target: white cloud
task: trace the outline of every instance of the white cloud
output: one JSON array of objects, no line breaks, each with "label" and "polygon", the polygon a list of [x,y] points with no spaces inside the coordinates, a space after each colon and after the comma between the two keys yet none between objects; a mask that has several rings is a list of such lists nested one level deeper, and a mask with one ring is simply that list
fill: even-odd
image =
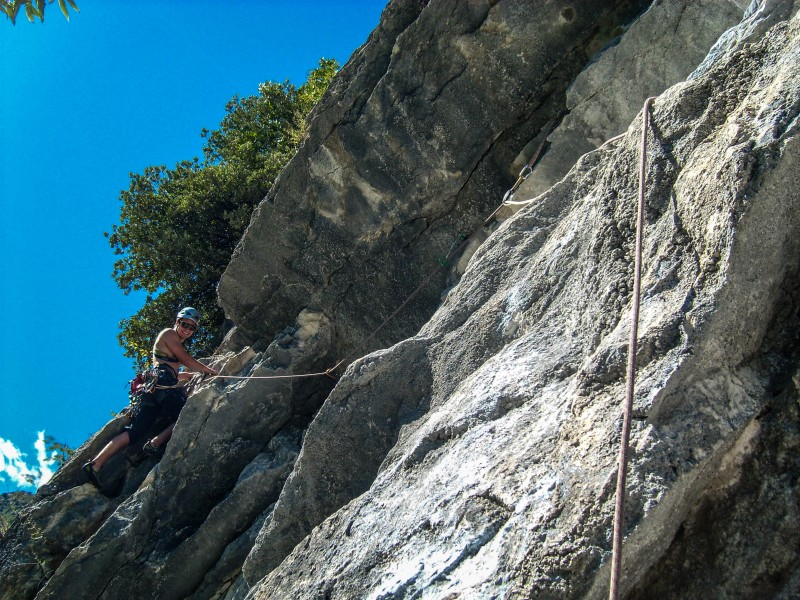
[{"label": "white cloud", "polygon": [[10,441],[0,438],[0,481],[10,481],[20,487],[37,488],[47,482],[52,476],[56,453],[52,453],[48,456],[45,445],[45,431],[39,431],[34,446],[36,450],[36,464],[29,465],[26,459],[27,454],[21,451]]},{"label": "white cloud", "polygon": [[37,451],[38,468],[40,475],[37,487],[49,481],[54,473],[52,467],[54,466],[56,454],[55,452],[48,457],[45,446],[44,435],[44,431],[40,431],[38,434],[37,440],[34,445]]}]

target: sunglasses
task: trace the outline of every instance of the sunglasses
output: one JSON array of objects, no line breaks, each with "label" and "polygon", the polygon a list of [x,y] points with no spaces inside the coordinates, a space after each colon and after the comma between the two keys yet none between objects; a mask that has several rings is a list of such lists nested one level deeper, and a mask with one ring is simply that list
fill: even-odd
[{"label": "sunglasses", "polygon": [[193,332],[197,330],[197,326],[190,322],[184,321],[179,321],[179,326]]}]

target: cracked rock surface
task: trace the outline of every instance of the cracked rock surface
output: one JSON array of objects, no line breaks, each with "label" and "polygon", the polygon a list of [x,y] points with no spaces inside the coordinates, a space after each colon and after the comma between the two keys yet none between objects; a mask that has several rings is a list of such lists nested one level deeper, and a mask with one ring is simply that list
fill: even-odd
[{"label": "cracked rock surface", "polygon": [[[435,271],[464,236],[480,235],[481,225],[497,205],[510,184],[509,165],[518,152],[563,105],[566,89],[599,47],[609,41],[619,25],[628,23],[649,2],[608,2],[599,11],[596,2],[580,0],[566,8],[560,3],[533,3],[516,0],[481,2],[399,0],[389,4],[376,31],[342,70],[342,76],[321,102],[308,139],[257,210],[220,283],[218,295],[229,319],[236,323],[224,346],[232,351],[255,343],[304,308],[323,312],[336,324],[332,345],[340,357],[384,347],[416,332],[437,306],[447,275]],[[372,339],[364,340],[431,272],[434,280]]]},{"label": "cracked rock surface", "polygon": [[[621,141],[583,157],[565,179],[507,222],[478,250],[458,286],[417,336],[354,364],[320,411],[305,446],[332,439],[341,421],[375,424],[404,410],[393,407],[376,419],[374,403],[390,397],[381,390],[407,388],[405,418],[370,487],[324,521],[252,590],[253,599],[305,595],[313,598],[606,597],[620,416],[628,338],[640,115]],[[798,489],[792,454],[797,444],[797,387],[791,378],[798,368],[798,183],[800,88],[797,77],[799,20],[773,27],[759,42],[726,51],[704,74],[668,90],[655,101],[647,173],[649,179],[637,387],[627,510],[624,591],[646,597],[658,589],[668,597],[693,597],[691,589],[708,596],[791,597],[798,592]],[[339,437],[324,458],[302,452],[294,473],[305,481],[316,481],[329,464],[361,465],[360,441]],[[758,544],[768,555],[708,549],[741,527],[759,539],[756,529],[782,531],[779,539]],[[291,478],[284,493],[295,511],[314,510],[316,494]],[[754,501],[737,504],[728,494],[747,489],[774,498],[766,515]],[[687,555],[704,560],[696,569],[683,567]],[[709,583],[702,564],[722,570]],[[746,476],[744,466],[763,459],[765,464]],[[709,507],[720,496],[728,502]]]},{"label": "cracked rock surface", "polygon": [[[370,38],[351,58],[311,117],[308,138],[254,214],[220,285],[220,300],[233,326],[210,363],[231,379],[204,381],[190,398],[161,461],[132,448],[111,460],[102,471],[105,496],[85,482],[79,467],[117,432],[125,417],[117,417],[79,449],[0,540],[0,600],[83,598],[225,599],[606,598],[633,283],[633,253],[643,99],[654,94],[647,150],[644,265],[622,580],[628,598],[793,598],[800,595],[798,457],[800,422],[798,148],[800,20],[792,0],[533,2],[525,0],[392,0]],[[518,194],[537,199],[500,223],[483,224],[545,136],[545,154]],[[318,374],[340,361],[336,376],[286,377]]]}]

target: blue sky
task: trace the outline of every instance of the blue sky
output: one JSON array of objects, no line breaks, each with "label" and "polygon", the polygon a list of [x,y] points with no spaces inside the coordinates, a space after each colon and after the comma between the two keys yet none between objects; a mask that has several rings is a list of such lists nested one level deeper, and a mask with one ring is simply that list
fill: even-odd
[{"label": "blue sky", "polygon": [[42,449],[42,435],[50,435],[76,449],[127,404],[126,383],[134,374],[117,341],[119,321],[139,309],[143,298],[123,295],[111,277],[114,256],[104,235],[119,218],[119,192],[129,186],[129,172],[141,173],[147,165],[174,164],[201,154],[200,130],[217,128],[230,97],[256,94],[260,81],[303,83],[322,56],[344,63],[376,27],[387,0],[158,0],[75,0],[81,10],[67,24],[56,4],[48,5],[45,23],[30,24],[21,14],[15,27],[0,16],[0,323],[4,336],[0,352],[0,493],[16,490],[26,473],[41,482],[50,475]]}]

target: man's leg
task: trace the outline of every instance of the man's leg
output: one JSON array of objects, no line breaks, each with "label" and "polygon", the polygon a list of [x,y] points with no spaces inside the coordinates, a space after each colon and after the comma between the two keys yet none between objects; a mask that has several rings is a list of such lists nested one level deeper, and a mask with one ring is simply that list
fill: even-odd
[{"label": "man's leg", "polygon": [[101,485],[98,479],[97,474],[107,460],[121,450],[128,446],[130,442],[130,437],[128,431],[124,431],[112,439],[100,452],[94,459],[84,464],[82,468],[90,483],[101,489]]},{"label": "man's leg", "polygon": [[104,466],[105,462],[118,452],[127,447],[130,443],[130,437],[128,431],[124,431],[112,439],[91,462],[95,471],[99,471]]},{"label": "man's leg", "polygon": [[164,412],[172,422],[169,426],[160,433],[145,444],[145,452],[163,454],[162,447],[170,440],[179,415],[186,401],[185,395],[183,389],[173,389],[164,394],[162,406]]},{"label": "man's leg", "polygon": [[151,426],[160,411],[159,407],[150,403],[141,405],[138,411],[133,418],[131,424],[125,428],[106,445],[94,459],[84,464],[82,468],[90,482],[99,487],[97,473],[111,457],[128,446],[141,438]]},{"label": "man's leg", "polygon": [[172,435],[175,424],[174,422],[170,425],[155,437],[150,440],[149,442],[152,448],[156,449],[161,447],[168,442]]}]

